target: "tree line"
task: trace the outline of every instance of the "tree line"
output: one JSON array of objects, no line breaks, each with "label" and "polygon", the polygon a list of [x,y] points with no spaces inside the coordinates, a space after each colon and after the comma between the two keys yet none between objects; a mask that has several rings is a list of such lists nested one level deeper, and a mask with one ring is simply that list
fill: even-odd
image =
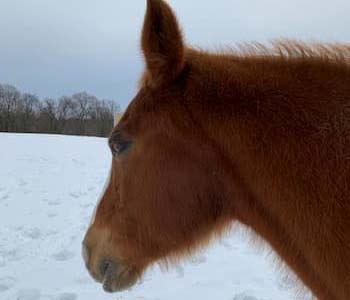
[{"label": "tree line", "polygon": [[16,87],[6,84],[0,84],[0,131],[5,132],[40,133],[98,136],[107,136],[110,132],[113,126],[115,115],[120,111],[120,107],[116,102],[109,100],[101,100],[96,97],[85,92],[81,92],[68,96],[63,96],[58,99],[47,98],[41,99],[35,95],[28,93],[21,93]]}]

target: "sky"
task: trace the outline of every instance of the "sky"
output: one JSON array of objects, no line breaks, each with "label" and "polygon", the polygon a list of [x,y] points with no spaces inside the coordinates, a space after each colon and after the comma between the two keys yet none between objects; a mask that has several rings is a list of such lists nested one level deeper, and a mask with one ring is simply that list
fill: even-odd
[{"label": "sky", "polygon": [[[125,108],[135,95],[138,79],[143,68],[142,54],[139,45],[140,34],[145,8],[146,0],[0,0],[0,82],[14,85],[24,92],[30,92],[42,97],[58,97],[80,91],[86,91],[104,99],[113,99]],[[350,0],[184,0],[168,0],[177,15],[185,36],[186,42],[191,45],[213,50],[243,42],[255,41],[264,42],[278,38],[290,38],[317,41],[335,41],[350,42]]]}]

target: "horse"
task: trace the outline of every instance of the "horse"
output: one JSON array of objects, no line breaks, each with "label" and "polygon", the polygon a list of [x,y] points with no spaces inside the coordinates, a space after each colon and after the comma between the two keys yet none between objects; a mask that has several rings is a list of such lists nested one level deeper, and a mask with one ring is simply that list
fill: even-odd
[{"label": "horse", "polygon": [[174,12],[164,0],[147,0],[147,7],[141,37],[141,46],[145,64],[137,94],[110,135],[108,142],[112,154],[111,171],[83,241],[82,251],[86,266],[92,277],[102,284],[106,292],[118,292],[132,287],[152,264],[175,262],[203,247],[226,231],[234,223],[243,224],[264,240],[312,293],[319,300],[350,300],[350,44],[307,43],[285,40],[265,44],[253,43],[225,52],[212,53],[185,45],[182,32]]}]

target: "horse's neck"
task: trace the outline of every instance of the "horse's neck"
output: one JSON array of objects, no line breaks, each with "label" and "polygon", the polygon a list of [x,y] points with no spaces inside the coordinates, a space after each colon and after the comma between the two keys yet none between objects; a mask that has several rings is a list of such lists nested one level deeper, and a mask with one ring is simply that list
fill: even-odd
[{"label": "horse's neck", "polygon": [[[343,281],[345,275],[350,281],[350,255],[349,251],[350,233],[343,225],[347,223],[350,227],[349,205],[339,203],[345,199],[335,192],[343,187],[346,183],[337,178],[338,183],[334,183],[333,177],[338,176],[335,164],[324,161],[331,153],[317,148],[327,147],[327,145],[309,143],[298,137],[284,137],[278,129],[269,133],[249,123],[241,126],[234,126],[226,132],[225,149],[231,149],[227,154],[231,163],[231,173],[226,185],[230,191],[233,216],[250,227],[267,241],[307,285],[311,287],[315,293],[322,296],[327,295],[326,299],[341,299],[337,295],[350,295],[349,287],[335,295],[330,287],[339,286],[339,282]],[[216,128],[215,133],[225,134],[225,128]],[[346,173],[345,168],[338,168]]]},{"label": "horse's neck", "polygon": [[[346,180],[350,167],[344,160],[335,160],[340,150],[332,142],[332,136],[313,136],[313,122],[320,123],[335,105],[330,105],[320,109],[315,101],[308,101],[307,97],[317,96],[309,89],[305,89],[305,110],[316,111],[313,115],[305,117],[310,119],[310,129],[302,118],[289,115],[295,108],[300,108],[300,102],[290,102],[288,108],[288,99],[281,98],[273,100],[274,95],[265,99],[266,90],[255,99],[246,100],[245,104],[239,103],[240,96],[225,102],[226,95],[219,99],[216,108],[210,104],[204,109],[196,108],[192,111],[201,110],[196,117],[207,130],[208,136],[216,143],[218,151],[225,157],[225,165],[221,163],[229,196],[228,207],[232,208],[234,218],[247,225],[266,240],[281,257],[313,291],[321,299],[350,299],[350,284],[343,284],[350,281],[350,203],[343,198],[349,192]],[[279,104],[271,106],[272,101]],[[230,112],[239,111],[230,116]],[[213,113],[210,108],[217,109]]]}]

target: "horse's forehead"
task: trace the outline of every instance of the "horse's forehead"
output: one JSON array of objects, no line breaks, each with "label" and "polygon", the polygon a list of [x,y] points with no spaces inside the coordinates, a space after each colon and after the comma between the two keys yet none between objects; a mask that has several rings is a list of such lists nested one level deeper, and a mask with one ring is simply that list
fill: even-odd
[{"label": "horse's forehead", "polygon": [[139,130],[142,122],[142,125],[149,124],[149,116],[150,116],[149,112],[155,112],[155,108],[157,105],[153,99],[147,92],[140,90],[135,97],[129,104],[126,110],[114,130],[120,130],[125,133],[132,133]]}]

